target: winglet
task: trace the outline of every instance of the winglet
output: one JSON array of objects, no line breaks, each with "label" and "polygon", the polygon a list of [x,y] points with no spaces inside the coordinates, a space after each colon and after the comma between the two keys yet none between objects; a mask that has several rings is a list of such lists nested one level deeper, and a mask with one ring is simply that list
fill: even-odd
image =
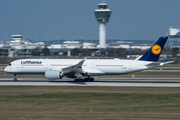
[{"label": "winglet", "polygon": [[160,37],[156,43],[138,60],[146,61],[150,61],[157,62],[159,58],[160,54],[161,54],[165,44],[168,38],[169,37]]},{"label": "winglet", "polygon": [[62,69],[63,73],[68,73],[74,70],[77,70],[79,67],[81,69],[84,62],[87,58],[82,59],[79,63],[76,64]]},{"label": "winglet", "polygon": [[81,67],[86,59],[88,58],[86,57],[77,64],[73,66],[77,66]]}]

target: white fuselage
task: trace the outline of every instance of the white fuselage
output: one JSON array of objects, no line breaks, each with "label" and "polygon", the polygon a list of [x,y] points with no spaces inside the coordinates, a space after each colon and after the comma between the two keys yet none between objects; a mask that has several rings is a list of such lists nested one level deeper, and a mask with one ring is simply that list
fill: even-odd
[{"label": "white fuselage", "polygon": [[[152,67],[146,66],[151,63],[153,63],[148,61],[128,60],[110,59],[86,59],[83,64],[81,73],[85,75],[82,76],[87,76],[108,75],[116,75],[129,73],[143,70],[151,68],[154,68]],[[83,59],[19,59],[21,60],[16,60],[10,63],[10,65],[5,68],[4,71],[11,74],[43,74],[47,71],[45,70],[60,70],[67,67],[74,65],[80,62]]]}]

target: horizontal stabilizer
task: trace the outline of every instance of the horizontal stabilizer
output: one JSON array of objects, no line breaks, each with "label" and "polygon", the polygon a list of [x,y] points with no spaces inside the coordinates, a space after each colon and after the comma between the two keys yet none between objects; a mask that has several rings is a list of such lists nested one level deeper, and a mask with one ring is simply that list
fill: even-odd
[{"label": "horizontal stabilizer", "polygon": [[164,66],[162,65],[168,64],[173,62],[175,61],[168,61],[164,62],[153,62],[145,66],[153,67]]},{"label": "horizontal stabilizer", "polygon": [[161,62],[160,66],[162,66],[166,64],[173,63],[175,61],[167,61],[165,62]]},{"label": "horizontal stabilizer", "polygon": [[157,67],[160,66],[161,62],[154,62],[152,63],[151,63],[145,66]]}]

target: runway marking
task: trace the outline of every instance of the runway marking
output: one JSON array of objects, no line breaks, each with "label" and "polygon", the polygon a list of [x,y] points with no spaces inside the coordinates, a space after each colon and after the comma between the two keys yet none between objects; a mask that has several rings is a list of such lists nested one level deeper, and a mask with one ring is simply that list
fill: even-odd
[{"label": "runway marking", "polygon": [[71,80],[73,79],[57,80],[51,81],[44,78],[19,78],[18,81],[12,81],[12,78],[0,78],[0,85],[13,86],[118,86],[135,87],[180,87],[180,83],[179,78],[123,78],[99,78],[93,82],[75,82]]},{"label": "runway marking", "polygon": [[135,87],[180,87],[180,83],[123,83],[119,82],[115,83],[105,82],[72,82],[74,83],[70,82],[57,82],[59,83],[55,82],[0,82],[0,85],[13,86],[118,86]]}]

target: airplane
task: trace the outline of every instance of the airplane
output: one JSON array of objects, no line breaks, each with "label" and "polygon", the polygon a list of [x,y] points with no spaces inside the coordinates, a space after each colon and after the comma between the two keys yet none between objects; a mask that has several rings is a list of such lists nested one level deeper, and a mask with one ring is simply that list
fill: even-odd
[{"label": "airplane", "polygon": [[[17,81],[16,75],[21,74],[44,74],[46,79],[54,80],[57,79],[61,79],[65,76],[68,78],[75,78],[74,81],[94,81],[94,78],[91,76],[110,75],[117,75],[126,74],[130,73],[144,70],[154,68],[160,66],[170,63],[174,61],[158,62],[158,60],[160,55],[168,38],[169,37],[160,37],[152,47],[143,55],[139,57],[134,60],[122,60],[115,58],[117,59],[86,59],[88,58],[80,59],[22,59],[16,60],[10,63],[4,70],[4,71],[13,75],[13,81]],[[86,77],[84,79],[80,79],[84,77]]]}]

